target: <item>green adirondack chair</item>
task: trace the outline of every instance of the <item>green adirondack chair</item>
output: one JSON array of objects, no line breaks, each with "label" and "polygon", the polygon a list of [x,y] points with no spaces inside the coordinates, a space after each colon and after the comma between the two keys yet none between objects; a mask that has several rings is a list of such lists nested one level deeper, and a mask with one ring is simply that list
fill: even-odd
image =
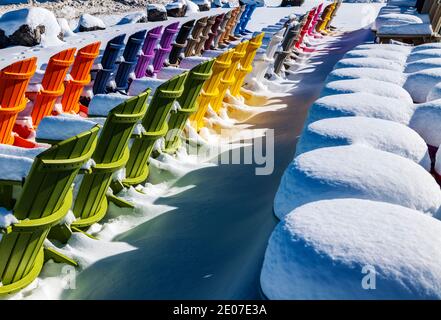
[{"label": "green adirondack chair", "polygon": [[50,249],[44,249],[43,244],[52,226],[57,225],[64,217],[72,205],[72,184],[81,167],[91,156],[95,148],[99,127],[97,126],[89,130],[55,145],[38,155],[34,161],[29,174],[26,178],[21,195],[13,207],[13,213],[20,222],[2,230],[3,236],[0,242],[0,278],[2,285],[0,289],[0,294],[13,293],[27,286],[39,275],[45,259],[52,258],[56,260],[63,256]]},{"label": "green adirondack chair", "polygon": [[182,94],[184,89],[184,84],[188,71],[174,77],[160,85],[156,90],[148,107],[144,117],[141,122],[145,130],[140,136],[136,136],[130,149],[130,154],[129,159],[126,165],[126,177],[122,182],[124,186],[128,186],[140,184],[146,180],[149,174],[148,161],[153,149],[156,140],[166,135],[168,131],[167,118],[174,103]]},{"label": "green adirondack chair", "polygon": [[214,63],[215,59],[211,59],[198,65],[190,70],[184,85],[184,90],[182,95],[177,100],[179,103],[181,108],[175,112],[171,113],[168,122],[168,126],[169,130],[165,137],[165,148],[163,151],[171,154],[175,153],[182,143],[181,134],[187,120],[198,108],[197,99],[205,81],[211,77],[212,72],[211,70]]},{"label": "green adirondack chair", "polygon": [[[107,193],[107,191],[112,181],[113,174],[118,170],[124,167],[129,158],[129,150],[128,145],[134,129],[136,125],[143,117],[147,109],[147,101],[151,90],[147,90],[139,95],[129,99],[121,103],[110,111],[101,130],[95,150],[92,157],[95,163],[89,172],[85,172],[77,193],[72,211],[77,219],[70,226],[62,225],[52,229],[49,238],[55,238],[63,243],[67,242],[70,237],[72,232],[82,232],[93,224],[100,221],[106,214],[108,206],[108,200],[116,202],[119,206],[132,207],[130,203],[122,203],[123,200]],[[57,141],[49,140],[44,140],[44,142],[50,143],[54,143]]]}]

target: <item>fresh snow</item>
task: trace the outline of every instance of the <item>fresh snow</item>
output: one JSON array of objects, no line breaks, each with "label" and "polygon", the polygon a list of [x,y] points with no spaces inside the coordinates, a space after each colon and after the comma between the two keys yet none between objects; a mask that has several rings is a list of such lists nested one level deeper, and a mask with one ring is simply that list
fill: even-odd
[{"label": "fresh snow", "polygon": [[360,145],[352,145],[317,149],[297,156],[285,171],[274,201],[274,212],[279,219],[285,217],[290,211],[303,204],[320,200],[344,198],[358,198],[397,204],[425,212],[432,216],[440,216],[439,211],[441,203],[441,192],[438,185],[429,173],[416,163],[400,156],[387,152]]},{"label": "fresh snow", "polygon": [[131,97],[131,96],[114,93],[110,93],[108,94],[98,94],[93,97],[89,105],[88,110],[88,114],[93,117],[97,116],[101,116],[106,117],[113,108],[114,108]]},{"label": "fresh snow", "polygon": [[21,182],[28,174],[32,166],[34,160],[29,157],[18,156],[7,154],[0,154],[0,180],[11,181],[16,181]]},{"label": "fresh snow", "polygon": [[441,99],[431,101],[417,105],[417,106],[409,124],[409,126],[419,134],[425,141],[429,145],[438,148],[441,144]]},{"label": "fresh snow", "polygon": [[441,255],[438,249],[441,245],[441,222],[415,210],[387,203],[356,199],[339,199],[313,202],[295,209],[280,222],[270,238],[261,275],[262,292],[270,299],[432,299],[441,299]]},{"label": "fresh snow", "polygon": [[37,139],[48,140],[52,140],[59,141],[67,139],[92,128],[97,123],[91,119],[87,119],[80,116],[65,114],[57,116],[52,116],[44,117],[40,123],[37,129],[36,135]]},{"label": "fresh snow", "polygon": [[[6,228],[12,224],[18,223],[18,221],[13,214],[13,213],[6,209],[2,207],[0,207],[0,227],[1,229],[5,229]],[[0,234],[0,242],[1,240],[2,234],[1,236]]]},{"label": "fresh snow", "polygon": [[393,153],[409,159],[419,164],[429,172],[431,164],[426,143],[416,132],[404,125],[390,121],[378,119],[361,117],[342,117],[325,119],[312,123],[305,128],[296,147],[296,156],[315,149],[326,147],[357,144],[364,145],[377,149]]}]

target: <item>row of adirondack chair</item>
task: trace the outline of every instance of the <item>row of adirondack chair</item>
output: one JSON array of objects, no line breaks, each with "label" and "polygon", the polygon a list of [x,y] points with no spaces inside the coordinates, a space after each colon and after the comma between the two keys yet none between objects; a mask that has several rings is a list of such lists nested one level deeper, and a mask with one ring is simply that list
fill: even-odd
[{"label": "row of adirondack chair", "polygon": [[[251,71],[253,59],[262,42],[264,32],[221,52],[217,57],[204,60],[190,70],[183,72],[160,84],[149,100],[150,89],[126,100],[110,110],[105,119],[96,119],[91,116],[82,120],[90,124],[89,128],[62,142],[55,138],[39,138],[34,142],[26,139],[26,131],[16,124],[17,115],[25,109],[29,98],[35,103],[30,113],[35,128],[54,118],[62,118],[53,114],[55,104],[59,103],[64,113],[88,113],[80,101],[85,87],[91,85],[91,71],[100,49],[100,42],[92,43],[79,50],[73,48],[61,51],[49,60],[38,91],[27,92],[28,85],[36,69],[36,57],[14,63],[0,71],[0,142],[7,145],[8,150],[24,154],[23,147],[43,147],[44,151],[33,157],[31,170],[20,180],[0,180],[0,205],[12,211],[19,222],[1,230],[0,247],[0,295],[15,292],[27,286],[39,275],[45,260],[68,263],[75,266],[75,261],[44,245],[46,238],[55,239],[65,243],[73,232],[81,232],[93,238],[85,232],[91,225],[104,218],[110,200],[120,206],[133,207],[133,205],[115,196],[122,188],[139,184],[147,180],[149,173],[149,160],[157,140],[165,136],[165,152],[174,153],[182,143],[181,133],[189,119],[198,130],[202,127],[204,115],[210,105],[219,113],[227,90],[238,96],[246,75]],[[109,93],[108,85],[114,74],[114,88],[123,91],[127,89],[129,75],[134,72],[136,77],[153,76],[164,65],[176,65],[187,55],[201,54],[203,50],[220,49],[247,33],[246,26],[254,10],[253,6],[235,8],[227,13],[184,23],[179,31],[177,22],[172,25],[132,34],[124,47],[125,35],[117,36],[108,43],[101,59],[101,68],[96,71],[93,87],[94,93]],[[70,225],[62,221],[70,208],[77,219]],[[78,175],[82,175],[75,197],[71,186]],[[114,174],[123,167],[126,175],[121,181]],[[119,53],[124,46],[123,59],[117,64]],[[177,101],[181,107],[172,113],[172,107]],[[135,127],[140,124],[144,130],[135,133]],[[14,191],[17,187],[22,191],[16,199]],[[166,62],[167,53],[174,60]],[[92,158],[93,166],[88,164]]]},{"label": "row of adirondack chair", "polygon": [[412,6],[405,4],[396,3],[392,2],[381,10],[380,13],[393,14],[398,14],[392,17],[399,18],[399,15],[407,15],[426,16],[428,20],[427,28],[423,26],[426,22],[420,23],[404,23],[400,25],[396,25],[392,20],[392,26],[383,26],[376,30],[376,38],[378,43],[388,43],[392,40],[400,41],[406,43],[417,45],[430,42],[439,42],[441,39],[440,31],[441,31],[441,0],[416,0]]}]

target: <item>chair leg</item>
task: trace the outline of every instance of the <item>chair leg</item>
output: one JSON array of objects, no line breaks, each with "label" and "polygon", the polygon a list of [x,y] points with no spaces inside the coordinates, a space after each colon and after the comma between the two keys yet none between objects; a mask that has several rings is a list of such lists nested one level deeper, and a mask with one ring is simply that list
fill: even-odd
[{"label": "chair leg", "polygon": [[64,255],[52,248],[45,247],[44,250],[44,260],[47,261],[51,259],[58,263],[65,263],[72,266],[77,267],[78,267],[78,263],[74,260]]},{"label": "chair leg", "polygon": [[133,204],[114,195],[107,195],[108,200],[113,203],[117,206],[121,208],[129,208],[133,209],[135,207],[134,204]]}]

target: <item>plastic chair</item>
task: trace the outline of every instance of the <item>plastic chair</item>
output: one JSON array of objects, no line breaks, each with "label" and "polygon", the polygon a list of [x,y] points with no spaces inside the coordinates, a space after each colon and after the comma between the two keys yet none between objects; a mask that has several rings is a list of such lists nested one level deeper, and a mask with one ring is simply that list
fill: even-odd
[{"label": "plastic chair", "polygon": [[12,210],[19,222],[3,230],[4,234],[0,242],[0,280],[2,284],[0,288],[0,294],[6,294],[15,292],[25,287],[35,280],[41,271],[45,258],[63,258],[63,256],[55,253],[52,249],[44,249],[43,244],[52,226],[57,225],[68,212],[72,203],[72,184],[81,167],[90,157],[93,153],[99,128],[95,127],[90,130],[53,146],[36,157],[29,174],[26,178],[22,192]]},{"label": "plastic chair", "polygon": [[224,19],[225,15],[224,12],[223,14],[217,15],[214,23],[211,28],[211,30],[208,35],[208,39],[206,40],[204,44],[204,49],[206,50],[211,50],[214,43],[214,40],[218,33],[221,32],[220,27],[220,26]]},{"label": "plastic chair", "polygon": [[167,122],[167,118],[172,107],[177,98],[182,95],[184,87],[184,83],[188,73],[185,72],[169,80],[162,84],[156,89],[145,115],[141,122],[145,130],[140,136],[136,136],[130,149],[130,156],[126,166],[126,178],[121,182],[126,186],[136,185],[142,183],[148,178],[149,172],[148,164],[149,158],[153,150],[156,140],[166,135],[168,129]]},{"label": "plastic chair", "polygon": [[37,57],[34,57],[16,62],[0,70],[0,143],[5,144],[14,144],[14,139],[12,132],[18,113],[24,110],[28,101],[25,97],[25,92],[31,77],[35,74]]},{"label": "plastic chair", "polygon": [[161,25],[150,30],[147,34],[142,48],[142,52],[138,59],[137,63],[135,67],[135,78],[141,78],[146,76],[146,72],[150,63],[154,56],[154,50],[162,33],[163,28]]},{"label": "plastic chair", "polygon": [[180,61],[180,57],[182,52],[186,46],[187,44],[187,40],[190,34],[195,22],[195,20],[190,20],[182,25],[176,37],[175,41],[172,45],[172,49],[169,55],[169,60],[168,62],[170,66],[178,66]]},{"label": "plastic chair", "polygon": [[168,122],[168,126],[169,130],[165,137],[165,147],[164,152],[172,154],[179,148],[182,142],[180,136],[188,119],[198,108],[197,99],[204,83],[206,81],[211,77],[212,73],[211,69],[214,63],[215,59],[211,59],[198,65],[189,71],[186,81],[185,81],[183,93],[177,100],[180,106],[180,109],[170,114]]},{"label": "plastic chair", "polygon": [[208,39],[212,28],[215,23],[216,19],[217,16],[212,16],[208,18],[206,26],[203,29],[201,33],[199,41],[196,44],[194,50],[194,55],[198,56],[202,54],[202,52],[204,49],[205,43]]},{"label": "plastic chair", "polygon": [[102,68],[98,70],[93,85],[93,94],[102,94],[107,92],[106,88],[115,67],[116,62],[120,55],[122,49],[124,46],[125,33],[118,36],[110,40],[107,44],[101,59],[101,64]]},{"label": "plastic chair", "polygon": [[90,71],[93,65],[95,58],[99,55],[99,51],[101,43],[99,42],[94,42],[82,48],[78,51],[70,72],[70,79],[64,82],[65,90],[61,102],[63,111],[67,113],[78,113],[81,106],[79,100],[85,86],[89,84],[91,80]]},{"label": "plastic chair", "polygon": [[74,61],[74,56],[77,48],[70,48],[60,52],[51,57],[48,63],[41,85],[42,89],[36,94],[31,115],[34,128],[36,128],[40,122],[42,118],[51,114],[57,99],[63,95],[64,91],[64,82],[68,71]]},{"label": "plastic chair", "polygon": [[193,56],[194,54],[194,50],[197,44],[200,40],[203,29],[207,26],[208,17],[203,17],[196,21],[195,25],[193,28],[192,33],[184,52],[185,57]]},{"label": "plastic chair", "polygon": [[213,41],[211,49],[217,49],[223,37],[223,35],[226,31],[226,27],[228,23],[231,18],[232,13],[233,9],[225,14],[223,19],[219,26],[217,33],[214,38]]},{"label": "plastic chair", "polygon": [[147,71],[147,76],[154,76],[163,68],[166,58],[171,51],[172,47],[171,48],[171,43],[175,34],[178,32],[179,23],[177,22],[166,27],[161,38],[160,43],[160,48],[156,49],[152,64],[152,69]]}]

